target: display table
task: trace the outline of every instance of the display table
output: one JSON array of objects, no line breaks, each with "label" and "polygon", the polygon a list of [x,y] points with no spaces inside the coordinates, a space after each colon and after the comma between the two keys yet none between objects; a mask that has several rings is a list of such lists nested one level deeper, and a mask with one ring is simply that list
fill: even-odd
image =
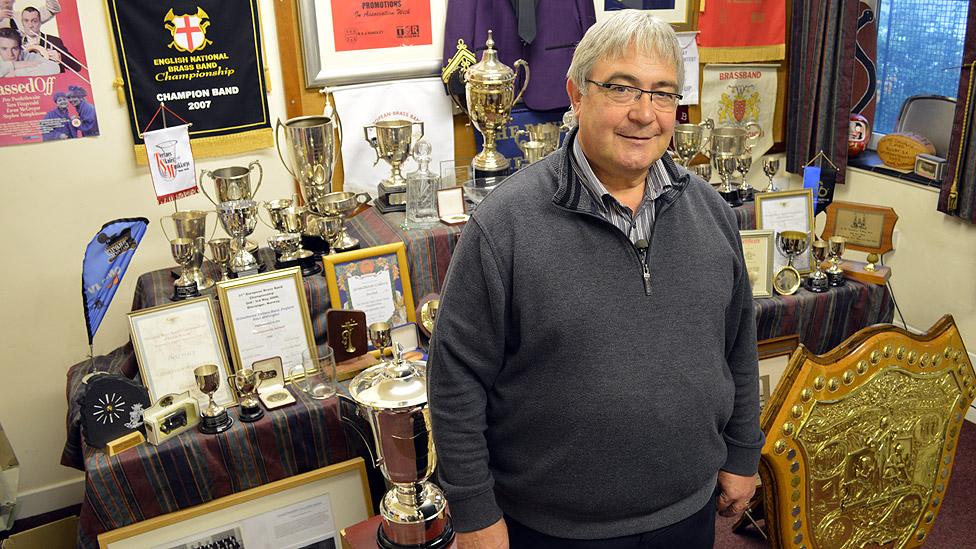
[{"label": "display table", "polygon": [[[236,423],[230,431],[213,437],[188,432],[158,448],[146,445],[110,458],[100,451],[84,448],[81,439],[76,401],[82,376],[93,369],[88,361],[73,366],[68,373],[69,426],[62,464],[86,470],[86,488],[79,531],[79,547],[95,547],[95,537],[99,533],[353,457],[358,453],[344,437],[333,401],[313,401],[298,393],[298,404],[271,412],[254,424]],[[885,287],[848,281],[847,285],[819,295],[801,289],[797,294],[754,300],[758,340],[794,334],[814,353],[824,353],[866,325],[892,321],[892,298]],[[348,231],[366,247],[398,241],[405,241],[413,292],[418,297],[439,293],[463,225],[442,227],[423,231],[402,231],[403,213],[382,215],[371,208],[348,222]],[[172,267],[140,275],[133,300],[133,310],[169,303],[173,287]],[[324,277],[317,275],[304,279],[316,341],[324,346],[326,337],[325,312],[330,306]],[[138,371],[130,343],[107,355],[96,358],[95,369],[131,373]],[[735,210],[743,229],[755,226],[751,203]],[[273,254],[263,247],[257,257],[266,268],[273,268]]]}]

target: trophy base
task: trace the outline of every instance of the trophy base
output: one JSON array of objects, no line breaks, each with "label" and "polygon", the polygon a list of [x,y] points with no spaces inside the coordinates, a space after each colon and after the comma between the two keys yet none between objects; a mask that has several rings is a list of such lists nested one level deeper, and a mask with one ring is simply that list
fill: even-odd
[{"label": "trophy base", "polygon": [[502,175],[501,171],[507,176],[510,172],[512,163],[508,158],[495,150],[486,150],[477,153],[472,160],[472,167],[475,172],[474,177],[484,177],[478,173],[485,172],[484,178],[492,175]]},{"label": "trophy base", "polygon": [[191,281],[189,285],[174,285],[174,294],[170,297],[171,301],[180,301],[201,296],[195,281]]},{"label": "trophy base", "polygon": [[[394,204],[403,203],[407,202],[405,198],[406,188],[406,180],[401,178],[396,181],[392,181],[389,179],[383,180],[377,187],[379,195],[404,194],[404,197],[389,201]],[[397,202],[397,200],[402,200],[402,202]]]},{"label": "trophy base", "polygon": [[264,410],[258,405],[251,407],[247,407],[243,405],[240,406],[239,417],[240,421],[249,423],[261,419],[264,415]]},{"label": "trophy base", "polygon": [[827,275],[829,283],[829,286],[834,287],[844,286],[846,284],[846,280],[843,271],[836,273],[831,272],[827,271]]},{"label": "trophy base", "polygon": [[233,420],[225,409],[221,413],[215,416],[210,416],[202,415],[201,420],[198,427],[200,432],[206,434],[217,434],[226,431],[233,425]]},{"label": "trophy base", "polygon": [[827,292],[829,289],[829,282],[827,277],[817,278],[810,276],[807,281],[807,289],[812,292],[819,293]]},{"label": "trophy base", "polygon": [[738,189],[733,189],[729,191],[724,191],[720,189],[718,192],[727,203],[732,207],[738,207],[743,205]]},{"label": "trophy base", "polygon": [[391,204],[388,200],[388,196],[403,196],[405,200],[405,193],[399,193],[396,195],[380,195],[374,202],[374,206],[380,213],[384,214],[392,212],[406,212],[406,206],[405,202],[402,204]]},{"label": "trophy base", "polygon": [[343,229],[342,235],[338,242],[333,246],[336,252],[340,252],[358,249],[360,245],[359,240],[350,236]]},{"label": "trophy base", "polygon": [[[379,547],[383,549],[441,549],[449,547],[454,541],[455,533],[450,517],[445,515],[443,525],[443,531],[437,536],[429,541],[413,544],[403,544],[397,543],[389,539],[385,529],[387,523],[383,522],[377,530],[377,535],[376,540]],[[417,526],[426,529],[427,525],[423,524]]]},{"label": "trophy base", "polygon": [[319,236],[302,235],[301,241],[303,248],[312,251],[317,257],[328,253],[330,249],[327,240]]},{"label": "trophy base", "polygon": [[750,202],[754,201],[755,189],[751,187],[739,187],[738,191],[741,202]]},{"label": "trophy base", "polygon": [[474,167],[472,177],[473,179],[497,177],[498,178],[504,178],[511,174],[511,169],[507,166],[503,168],[495,170],[491,170]]},{"label": "trophy base", "polygon": [[301,268],[303,278],[313,276],[322,272],[322,268],[319,264],[315,255],[310,252],[307,256],[303,257],[286,259],[280,258],[276,259],[275,265],[275,269],[278,270],[297,266]]},{"label": "trophy base", "polygon": [[197,267],[189,269],[188,276],[194,280],[199,290],[205,290],[210,288],[214,285],[214,281],[205,275],[201,268]]}]

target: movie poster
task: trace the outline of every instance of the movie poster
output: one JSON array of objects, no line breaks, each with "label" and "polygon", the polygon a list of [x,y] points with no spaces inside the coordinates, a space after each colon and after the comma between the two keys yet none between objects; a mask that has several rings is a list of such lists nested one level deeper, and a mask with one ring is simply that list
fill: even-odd
[{"label": "movie poster", "polygon": [[0,146],[97,136],[99,132],[80,26],[76,0],[0,0]]},{"label": "movie poster", "polygon": [[336,52],[405,46],[431,45],[432,41],[432,29],[430,0],[332,0],[331,5]]}]

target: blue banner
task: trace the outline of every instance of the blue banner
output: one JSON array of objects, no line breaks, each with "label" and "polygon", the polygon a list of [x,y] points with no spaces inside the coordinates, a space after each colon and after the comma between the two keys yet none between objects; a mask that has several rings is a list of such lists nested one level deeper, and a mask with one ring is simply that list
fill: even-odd
[{"label": "blue banner", "polygon": [[83,262],[82,291],[89,343],[91,345],[95,334],[114,296],[138,245],[146,232],[149,221],[144,218],[124,218],[105,223],[87,247]]}]

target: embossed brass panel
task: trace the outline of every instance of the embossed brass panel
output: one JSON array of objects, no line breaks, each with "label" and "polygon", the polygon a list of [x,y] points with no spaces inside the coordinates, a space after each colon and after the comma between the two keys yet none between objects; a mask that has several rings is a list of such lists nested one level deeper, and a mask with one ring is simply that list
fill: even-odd
[{"label": "embossed brass panel", "polygon": [[770,537],[773,547],[843,549],[859,547],[916,547],[922,544],[939,511],[952,468],[959,429],[973,397],[974,370],[952,317],[946,314],[924,335],[914,335],[891,325],[879,325],[862,330],[825,355],[814,355],[802,346],[794,354],[780,384],[763,411],[760,422],[767,437],[760,466]]}]

